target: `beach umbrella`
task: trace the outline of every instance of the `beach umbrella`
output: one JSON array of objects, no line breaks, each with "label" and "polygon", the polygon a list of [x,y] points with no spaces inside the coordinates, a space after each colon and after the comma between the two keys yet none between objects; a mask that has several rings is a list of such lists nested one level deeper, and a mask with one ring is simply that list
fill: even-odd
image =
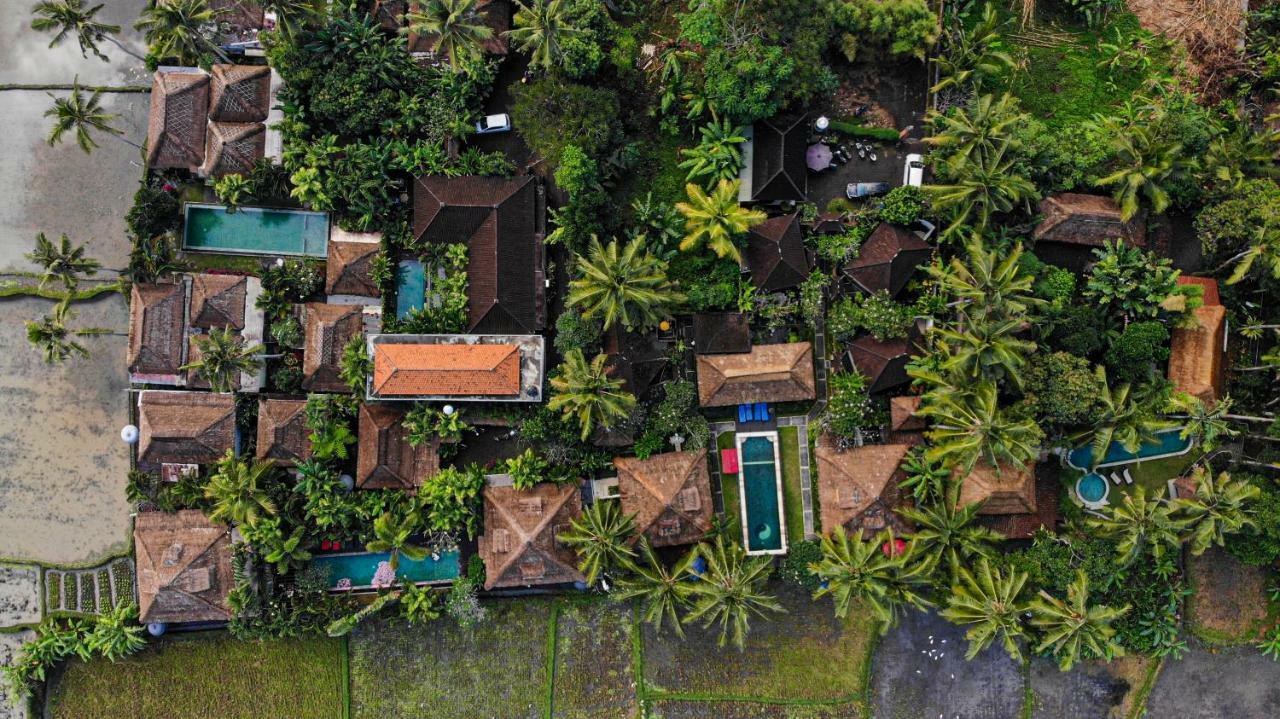
[{"label": "beach umbrella", "polygon": [[806,152],[806,163],[809,169],[813,171],[821,171],[827,169],[831,164],[833,154],[829,146],[824,143],[816,143],[808,148]]}]

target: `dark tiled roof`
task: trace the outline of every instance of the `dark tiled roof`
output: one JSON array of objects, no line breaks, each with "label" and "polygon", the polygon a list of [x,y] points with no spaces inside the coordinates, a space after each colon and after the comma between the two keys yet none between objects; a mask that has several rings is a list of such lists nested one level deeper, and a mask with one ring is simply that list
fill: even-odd
[{"label": "dark tiled roof", "polygon": [[1054,242],[1095,247],[1101,247],[1108,239],[1122,239],[1129,245],[1141,246],[1145,245],[1145,213],[1141,211],[1127,222],[1122,220],[1119,206],[1108,197],[1096,195],[1069,193],[1058,193],[1047,197],[1040,202],[1039,210],[1044,219],[1034,230],[1033,237],[1038,242]]},{"label": "dark tiled roof", "polygon": [[438,439],[423,442],[415,447],[408,440],[403,424],[406,411],[374,403],[361,404],[358,423],[359,440],[357,462],[356,485],[362,489],[391,489],[416,490],[424,481],[439,472]]},{"label": "dark tiled roof", "polygon": [[210,77],[202,72],[156,72],[153,78],[148,121],[147,150],[147,164],[152,169],[178,168],[196,171],[203,163],[206,140],[206,119],[209,103]]},{"label": "dark tiled roof", "polygon": [[694,349],[697,354],[718,354],[751,352],[752,344],[748,314],[726,312],[722,313],[701,313],[693,316],[694,339]]},{"label": "dark tiled roof", "polygon": [[136,561],[136,582],[139,604],[139,621],[170,623],[226,621],[232,617],[227,597],[233,584],[230,532],[226,526],[212,523],[199,510],[183,510],[173,513],[151,511],[138,513],[134,527],[134,545]]},{"label": "dark tiled roof", "polygon": [[755,345],[749,353],[713,355],[698,355],[696,359],[700,406],[728,406],[752,402],[781,402],[814,399],[816,395],[812,346],[807,342],[786,344]]},{"label": "dark tiled roof", "polygon": [[700,541],[711,526],[713,509],[706,450],[675,452],[653,455],[644,460],[632,457],[613,459],[617,470],[621,509],[625,515],[635,514],[635,528],[637,533],[645,535],[654,547],[690,544]]},{"label": "dark tiled roof", "polygon": [[927,261],[932,251],[931,247],[914,233],[902,227],[882,222],[861,246],[858,256],[845,264],[843,270],[844,274],[865,291],[872,293],[884,290],[895,296],[903,289],[918,266]]},{"label": "dark tiled roof", "polygon": [[249,174],[256,162],[264,156],[265,148],[265,125],[261,123],[241,123],[211,122],[208,127],[205,160],[199,171],[205,176],[217,178],[227,174]]},{"label": "dark tiled roof", "polygon": [[[506,32],[510,30],[512,10],[508,0],[477,0],[476,9],[483,24],[493,31],[493,35],[482,43],[485,52],[505,56],[509,50]],[[408,40],[410,52],[434,52],[440,36],[434,34],[419,35],[415,33],[410,33]],[[419,3],[409,2],[410,10],[418,10]]]},{"label": "dark tiled roof", "polygon": [[260,459],[271,459],[287,466],[311,458],[310,432],[305,423],[306,400],[261,398],[259,402],[256,455]]},{"label": "dark tiled roof", "polygon": [[234,395],[221,393],[149,390],[142,392],[139,407],[138,461],[151,464],[167,463],[184,464],[213,464],[234,447],[235,427],[235,406]]},{"label": "dark tiled roof", "polygon": [[980,462],[962,478],[960,468],[956,468],[955,475],[962,480],[959,502],[961,506],[982,502],[979,515],[1033,513],[1037,511],[1036,500],[1035,464],[1022,467],[1003,463],[998,469],[985,462]]},{"label": "dark tiled roof", "polygon": [[309,391],[330,392],[351,392],[350,387],[343,382],[339,374],[340,362],[344,348],[352,337],[360,336],[363,331],[363,321],[360,306],[317,303],[305,303],[303,325],[305,333],[303,365],[303,387]]},{"label": "dark tiled roof", "polygon": [[236,330],[244,329],[247,282],[246,277],[234,275],[201,273],[191,275],[192,280],[189,317],[189,324],[193,327],[208,329],[224,327]]},{"label": "dark tiled roof", "polygon": [[373,242],[354,242],[330,240],[328,244],[326,279],[326,293],[332,295],[353,295],[365,297],[380,297],[380,292],[370,273],[370,263],[379,254],[380,244]]},{"label": "dark tiled roof", "polygon": [[215,122],[242,123],[253,123],[266,121],[270,108],[270,68],[266,66],[214,64],[211,70],[211,93],[209,113],[209,120]]},{"label": "dark tiled roof", "polygon": [[797,286],[807,278],[811,265],[798,220],[798,212],[787,215],[773,217],[750,229],[747,236],[747,246],[744,257],[752,275],[752,281],[760,290],[771,291],[782,290]]},{"label": "dark tiled roof", "polygon": [[1048,465],[1038,465],[1034,475],[1034,511],[995,515],[991,514],[979,515],[976,521],[981,525],[994,530],[1011,539],[1030,539],[1041,528],[1051,531],[1055,529],[1059,517],[1061,485],[1056,475],[1056,468]]},{"label": "dark tiled roof", "polygon": [[133,284],[131,291],[129,343],[127,360],[130,374],[175,375],[181,372],[185,339],[184,305],[185,301],[184,284]]},{"label": "dark tiled roof", "polygon": [[895,432],[909,432],[927,429],[927,422],[917,414],[922,398],[917,395],[909,395],[890,398],[890,429]]},{"label": "dark tiled roof", "polygon": [[791,118],[779,116],[756,122],[753,127],[752,174],[751,200],[756,202],[793,200],[804,201],[807,196],[807,168],[805,163],[806,141],[809,131],[806,114]]},{"label": "dark tiled roof", "polygon": [[905,384],[910,380],[905,370],[910,358],[910,345],[906,339],[895,339],[882,341],[870,336],[864,336],[849,344],[847,350],[849,360],[856,369],[868,378],[870,393],[877,393]]},{"label": "dark tiled roof", "polygon": [[484,490],[484,530],[478,541],[478,550],[486,569],[485,589],[566,583],[584,581],[585,577],[577,568],[577,556],[573,549],[557,540],[556,535],[568,531],[571,523],[582,511],[580,489],[575,483],[557,484],[544,481],[530,490],[517,490],[511,486],[497,487],[488,485]]},{"label": "dark tiled roof", "polygon": [[532,176],[505,178],[468,176],[458,177],[425,176],[415,179],[413,236],[421,243],[441,243],[464,242],[468,245],[469,331],[482,334],[533,334],[545,327],[544,268],[543,236],[539,233],[537,189]]}]

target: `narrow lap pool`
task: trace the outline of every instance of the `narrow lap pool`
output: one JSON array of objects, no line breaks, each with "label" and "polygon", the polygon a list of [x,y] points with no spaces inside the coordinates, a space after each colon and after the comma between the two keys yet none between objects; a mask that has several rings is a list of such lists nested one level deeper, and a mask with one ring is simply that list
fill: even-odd
[{"label": "narrow lap pool", "polygon": [[785,554],[785,522],[782,510],[782,492],[779,472],[778,437],[776,432],[760,433],[739,433],[736,438],[740,463],[739,481],[742,506],[744,541],[748,554]]},{"label": "narrow lap pool", "polygon": [[403,319],[413,310],[420,309],[424,306],[425,296],[425,272],[423,263],[418,260],[401,260],[398,265],[397,282],[397,318]]},{"label": "narrow lap pool", "polygon": [[1113,442],[1100,462],[1094,463],[1092,446],[1087,444],[1071,451],[1067,457],[1068,464],[1076,469],[1085,470],[1116,465],[1128,464],[1137,461],[1182,454],[1190,450],[1191,440],[1180,438],[1181,428],[1175,428],[1157,433],[1155,442],[1142,445],[1137,453],[1131,453],[1117,442]]},{"label": "narrow lap pool", "polygon": [[[316,556],[311,562],[312,566],[324,568],[327,572],[330,586],[336,586],[341,579],[349,579],[353,588],[363,588],[371,586],[373,577],[380,562],[389,561],[390,555],[384,552],[326,555]],[[448,582],[460,574],[459,551],[451,550],[440,554],[439,559],[433,559],[430,555],[420,561],[415,561],[401,555],[397,572],[397,580],[408,580],[418,583]]]},{"label": "narrow lap pool", "polygon": [[327,213],[296,210],[249,207],[239,207],[231,213],[226,206],[200,203],[188,203],[185,207],[185,221],[182,246],[187,250],[237,254],[304,256],[326,258],[329,232],[329,218]]}]

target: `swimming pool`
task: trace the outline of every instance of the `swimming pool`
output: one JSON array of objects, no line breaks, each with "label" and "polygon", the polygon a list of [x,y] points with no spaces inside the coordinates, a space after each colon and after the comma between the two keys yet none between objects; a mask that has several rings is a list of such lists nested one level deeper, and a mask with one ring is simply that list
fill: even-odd
[{"label": "swimming pool", "polygon": [[[335,587],[340,579],[349,579],[353,589],[369,588],[379,563],[390,559],[389,552],[366,552],[318,556],[312,559],[311,566],[326,569],[330,586]],[[397,580],[407,579],[416,583],[441,583],[450,581],[460,574],[459,553],[456,549],[440,553],[438,560],[429,555],[419,562],[401,555],[397,572]]]},{"label": "swimming pool", "polygon": [[185,221],[183,237],[183,249],[198,251],[235,254],[304,256],[326,258],[329,232],[329,218],[327,213],[296,210],[252,207],[237,207],[233,213],[226,206],[200,203],[188,203],[185,207]]},{"label": "swimming pool", "polygon": [[1086,470],[1132,463],[1136,461],[1179,455],[1189,451],[1192,444],[1191,438],[1183,439],[1180,435],[1181,427],[1157,432],[1155,442],[1142,445],[1136,453],[1131,453],[1117,442],[1113,442],[1100,462],[1093,464],[1093,451],[1091,445],[1085,445],[1074,449],[1067,456],[1067,463],[1077,469]]},{"label": "swimming pool", "polygon": [[398,265],[397,282],[397,318],[404,319],[412,310],[420,309],[424,306],[425,290],[425,272],[423,263],[418,260],[401,260]]},{"label": "swimming pool", "polygon": [[1109,493],[1109,486],[1106,480],[1100,475],[1096,473],[1090,473],[1083,476],[1077,481],[1075,488],[1077,496],[1086,507],[1093,509],[1106,505],[1106,499]]},{"label": "swimming pool", "polygon": [[735,439],[740,460],[739,484],[744,544],[748,554],[782,554],[786,553],[785,520],[782,509],[783,498],[779,468],[778,436],[776,432],[738,433]]}]

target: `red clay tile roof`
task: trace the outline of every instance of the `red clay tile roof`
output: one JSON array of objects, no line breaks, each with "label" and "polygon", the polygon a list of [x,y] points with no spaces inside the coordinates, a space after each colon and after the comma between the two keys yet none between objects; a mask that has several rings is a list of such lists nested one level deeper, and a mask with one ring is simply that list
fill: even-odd
[{"label": "red clay tile roof", "polygon": [[129,342],[127,358],[129,372],[133,374],[160,375],[175,375],[181,372],[185,339],[184,299],[184,284],[133,284],[131,291]]},{"label": "red clay tile roof", "polygon": [[1128,244],[1142,247],[1145,243],[1145,213],[1141,212],[1126,222],[1122,220],[1120,208],[1111,198],[1097,195],[1070,193],[1058,193],[1047,197],[1040,202],[1039,210],[1044,219],[1034,230],[1033,237],[1038,242],[1054,242],[1095,247],[1101,247],[1108,239],[1122,239]]},{"label": "red clay tile roof", "polygon": [[206,73],[194,72],[158,72],[154,75],[150,101],[147,142],[147,164],[152,169],[174,168],[195,171],[201,166],[204,158],[210,79]]},{"label": "red clay tile roof", "polygon": [[706,450],[675,452],[653,455],[644,460],[632,457],[613,459],[618,473],[618,486],[622,513],[635,514],[635,532],[645,535],[654,547],[689,544],[700,541],[711,526],[713,509]]},{"label": "red clay tile roof", "polygon": [[138,513],[134,526],[134,542],[140,622],[180,623],[230,620],[231,612],[227,598],[233,583],[230,534],[227,526],[211,523],[199,510],[182,510],[174,513],[151,511]]},{"label": "red clay tile roof", "polygon": [[1168,365],[1168,378],[1174,382],[1176,390],[1190,394],[1210,403],[1219,398],[1223,393],[1224,341],[1226,310],[1221,304],[1194,309],[1196,328],[1173,328],[1171,335],[1171,350]]},{"label": "red clay tile roof", "polygon": [[351,392],[350,386],[343,382],[339,374],[340,362],[344,348],[351,339],[363,334],[362,308],[355,305],[336,305],[321,303],[305,303],[303,313],[303,322],[305,333],[303,366],[303,387],[309,391],[332,392]]},{"label": "red clay tile roof", "polygon": [[519,395],[521,390],[519,346],[511,344],[403,344],[381,343],[374,346],[372,393],[379,396],[494,396]]},{"label": "red clay tile roof", "polygon": [[529,490],[517,490],[511,486],[500,487],[488,486],[483,490],[484,508],[484,530],[478,541],[478,551],[486,567],[485,589],[566,583],[586,580],[577,567],[577,555],[570,547],[558,541],[555,536],[569,530],[571,521],[582,514],[580,490],[576,483],[556,484],[544,482]]},{"label": "red clay tile roof", "polygon": [[700,355],[696,357],[699,396],[700,406],[727,406],[750,402],[780,402],[814,399],[816,395],[812,346],[807,342],[785,344],[757,345],[748,353],[713,355]]},{"label": "red clay tile roof", "polygon": [[209,120],[213,122],[242,123],[254,123],[266,121],[270,108],[270,68],[266,66],[214,64],[211,70],[211,90]]},{"label": "red clay tile roof", "polygon": [[139,417],[138,461],[143,463],[212,464],[234,447],[235,429],[235,400],[232,394],[201,392],[148,390],[141,393]]},{"label": "red clay tile roof", "polygon": [[380,290],[371,277],[370,264],[380,251],[380,244],[375,242],[363,242],[335,241],[331,239],[328,244],[328,252],[326,274],[326,293],[332,295],[354,295],[364,297],[380,297]]},{"label": "red clay tile roof", "polygon": [[824,533],[839,525],[852,532],[863,528],[868,536],[888,527],[900,533],[908,526],[893,511],[899,504],[899,484],[905,476],[899,467],[910,449],[910,445],[868,445],[840,450],[824,439],[817,444],[814,455],[817,471],[821,518]]},{"label": "red clay tile roof", "polygon": [[428,478],[439,472],[438,437],[422,442],[415,447],[409,441],[403,423],[406,414],[404,410],[373,403],[361,404],[358,423],[359,441],[357,459],[356,486],[362,489],[398,489],[414,491]]},{"label": "red clay tile roof", "polygon": [[305,423],[306,400],[260,398],[259,405],[256,450],[256,456],[260,459],[270,459],[284,465],[292,465],[310,458],[312,453],[309,429]]},{"label": "red clay tile roof", "polygon": [[1221,304],[1217,280],[1210,278],[1184,275],[1180,275],[1175,282],[1180,285],[1197,285],[1203,288],[1203,306],[1215,306]]},{"label": "red clay tile roof", "polygon": [[[1035,465],[1019,467],[1002,463],[999,470],[984,462],[979,462],[969,473],[963,476],[959,501],[962,506],[983,501],[979,514],[1012,514],[1036,512],[1036,498]],[[958,467],[954,475],[960,477],[961,473]]]},{"label": "red clay tile roof", "polygon": [[189,315],[189,324],[193,327],[209,329],[223,327],[238,330],[244,329],[247,282],[247,277],[232,275],[199,273],[190,276],[192,280]]},{"label": "red clay tile roof", "polygon": [[895,296],[905,287],[917,267],[927,261],[932,251],[931,246],[922,240],[914,233],[902,227],[882,222],[862,245],[856,257],[843,266],[843,273],[862,289],[870,293],[884,290]]},{"label": "red clay tile roof", "polygon": [[805,159],[809,129],[807,114],[790,117],[779,116],[755,122],[753,128],[751,180],[751,200],[757,202],[788,200],[805,201],[807,194],[807,169]]},{"label": "red clay tile roof", "polygon": [[[483,24],[493,31],[492,36],[481,43],[485,52],[505,56],[509,51],[506,33],[510,29],[512,12],[510,4],[507,0],[477,0],[476,9]],[[434,33],[420,35],[416,33],[410,33],[408,38],[409,52],[434,52],[440,37]],[[410,11],[418,11],[419,3],[409,2]]]},{"label": "red clay tile roof", "polygon": [[478,334],[533,334],[545,326],[544,248],[537,217],[539,206],[534,177],[505,178],[469,176],[455,177],[426,176],[416,178],[414,185],[414,216],[413,235],[420,244],[465,242],[468,246],[469,331]]},{"label": "red clay tile roof", "polygon": [[753,283],[762,290],[771,291],[786,289],[800,285],[808,276],[811,265],[798,220],[798,212],[787,215],[773,217],[749,230],[744,258],[751,273]]},{"label": "red clay tile roof", "polygon": [[217,178],[227,174],[249,174],[256,162],[264,156],[265,148],[265,125],[261,123],[241,123],[211,122],[208,127],[205,160],[199,172],[206,177]]}]

